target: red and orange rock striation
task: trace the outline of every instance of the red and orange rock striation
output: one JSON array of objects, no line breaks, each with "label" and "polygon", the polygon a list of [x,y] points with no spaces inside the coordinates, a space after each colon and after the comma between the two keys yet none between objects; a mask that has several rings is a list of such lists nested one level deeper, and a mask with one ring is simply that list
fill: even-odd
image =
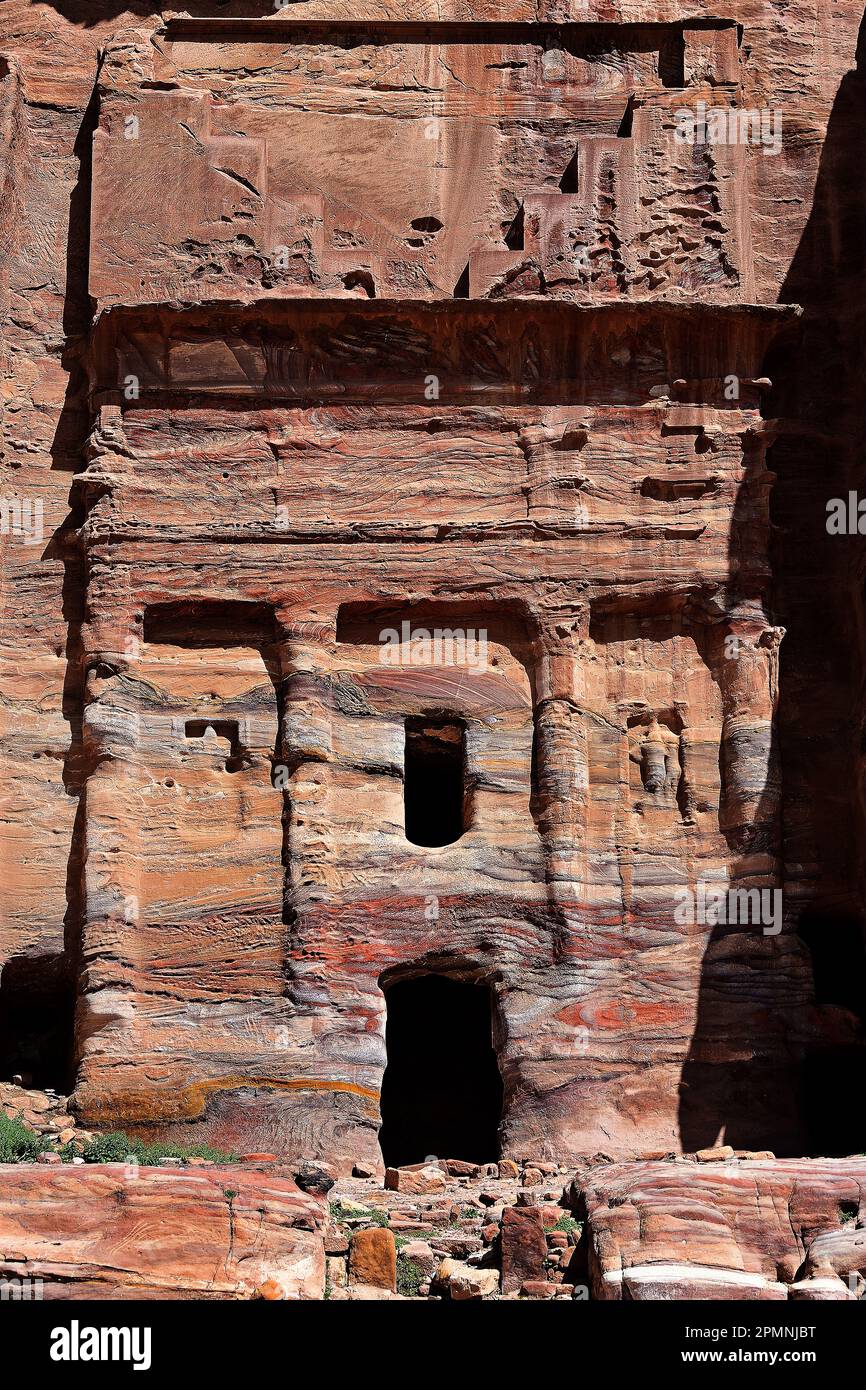
[{"label": "red and orange rock striation", "polygon": [[[313,0],[288,14],[251,0],[163,15],[143,3],[6,0],[0,20],[0,346],[4,520],[0,579],[2,763],[0,1078],[65,1092],[81,1126],[328,1162],[341,1174],[436,1156],[574,1164],[599,1153],[618,1163],[727,1144],[794,1157],[863,1149],[863,1120],[845,1100],[862,1074],[866,979],[862,927],[862,581],[858,538],[828,535],[825,502],[857,485],[863,295],[859,15],[853,5],[755,0],[727,17],[657,5],[341,3]],[[458,1000],[411,1038],[430,975],[460,985],[490,1012],[495,1085]],[[757,118],[721,141],[681,139],[686,112]],[[718,922],[704,911],[706,885],[750,896],[747,920]],[[403,1043],[385,1030],[397,989],[408,990]]]},{"label": "red and orange rock striation", "polygon": [[88,1168],[3,1166],[0,1187],[0,1228],[4,1234],[0,1271],[4,1281],[39,1281],[40,1296],[49,1299],[321,1299],[324,1292],[325,1262],[322,1232],[326,1215],[322,1201],[299,1190],[289,1177],[232,1166],[133,1170],[121,1165],[101,1165]]},{"label": "red and orange rock striation", "polygon": [[586,1213],[589,1235],[588,1268],[595,1299],[699,1299],[846,1301],[858,1298],[866,1268],[866,1241],[860,1219],[866,1175],[866,1159],[843,1160],[733,1160],[696,1165],[681,1162],[602,1165],[572,1184],[578,1208]]}]

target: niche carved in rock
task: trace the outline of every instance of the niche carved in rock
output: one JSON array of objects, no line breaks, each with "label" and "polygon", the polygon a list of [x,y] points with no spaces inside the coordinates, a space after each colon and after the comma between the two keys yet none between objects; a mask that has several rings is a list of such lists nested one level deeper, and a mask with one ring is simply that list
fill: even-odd
[{"label": "niche carved in rock", "polygon": [[647,707],[628,716],[627,731],[631,794],[636,800],[635,809],[642,809],[645,803],[682,810],[684,802],[684,774],[682,748],[682,718],[677,711],[654,711]]}]

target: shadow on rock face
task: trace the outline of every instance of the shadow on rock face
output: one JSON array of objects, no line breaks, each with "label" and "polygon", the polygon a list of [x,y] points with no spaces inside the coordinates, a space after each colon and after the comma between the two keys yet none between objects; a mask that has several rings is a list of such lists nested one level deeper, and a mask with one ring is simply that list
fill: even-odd
[{"label": "shadow on rock face", "polygon": [[[842,997],[826,984],[829,978],[863,979],[863,911],[859,899],[862,828],[859,786],[863,714],[850,695],[863,687],[863,586],[850,579],[857,540],[827,536],[827,500],[855,486],[847,442],[863,437],[863,321],[866,308],[866,194],[860,170],[866,134],[865,20],[858,41],[857,69],[846,74],[836,94],[821,152],[811,213],[782,286],[779,301],[804,308],[799,340],[781,340],[769,353],[765,373],[774,383],[763,413],[782,422],[780,436],[767,455],[771,479],[772,621],[787,629],[780,651],[779,700],[773,750],[782,770],[781,811],[759,807],[778,827],[778,842],[757,847],[785,863],[783,933],[773,938],[728,925],[714,928],[704,955],[695,1032],[681,1078],[679,1119],[682,1145],[686,1152],[713,1145],[721,1135],[733,1147],[771,1149],[779,1155],[852,1153],[864,1147],[864,1125],[851,1113],[865,1070],[863,990]],[[729,556],[734,601],[747,602],[755,597],[749,534],[749,477],[743,483],[730,533]],[[807,130],[788,137],[788,158],[807,166],[816,132]],[[749,872],[748,850],[733,860],[730,875]],[[735,962],[747,962],[745,993]]]}]

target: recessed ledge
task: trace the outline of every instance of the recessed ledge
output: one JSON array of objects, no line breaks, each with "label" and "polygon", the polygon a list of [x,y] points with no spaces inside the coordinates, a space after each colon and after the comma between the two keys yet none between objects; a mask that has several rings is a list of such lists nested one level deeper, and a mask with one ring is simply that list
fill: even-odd
[{"label": "recessed ledge", "polygon": [[802,312],[797,305],[718,305],[649,300],[583,306],[545,300],[404,302],[305,298],[242,303],[219,301],[196,305],[115,306],[96,316],[89,360],[91,405],[117,404],[126,410],[164,398],[218,397],[305,404],[369,401],[421,406],[448,403],[645,405],[672,397],[675,382],[705,383],[693,393],[694,402],[739,408],[758,406],[758,397],[727,399],[722,383],[733,374],[746,384],[760,378],[767,349],[780,334],[793,331]]}]

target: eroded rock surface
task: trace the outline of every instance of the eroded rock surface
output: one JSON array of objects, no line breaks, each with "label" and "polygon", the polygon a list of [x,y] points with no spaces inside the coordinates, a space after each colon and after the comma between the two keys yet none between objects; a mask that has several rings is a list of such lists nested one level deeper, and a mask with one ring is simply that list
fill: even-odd
[{"label": "eroded rock surface", "polygon": [[577,1209],[585,1213],[589,1239],[589,1268],[594,1299],[855,1299],[863,1296],[866,1276],[866,1159],[756,1160],[734,1158],[724,1163],[695,1164],[687,1162],[602,1165],[575,1179],[571,1192]]},{"label": "eroded rock surface", "polygon": [[[5,1],[0,14],[0,370],[2,374],[0,588],[0,1081],[64,1096],[74,1134],[123,1127],[143,1139],[192,1140],[369,1174],[446,1151],[508,1164],[494,1180],[543,1193],[556,1166],[705,1150],[706,1202],[734,1203],[715,1149],[844,1154],[866,1148],[860,1093],[863,1067],[863,600],[861,539],[827,532],[826,502],[858,485],[863,393],[863,70],[858,64],[859,9],[847,0],[758,0],[722,19],[702,0],[690,10],[556,0],[461,3],[311,0],[299,15],[234,1],[170,16],[115,4]],[[400,1134],[399,1115],[442,1100],[412,1093],[412,1058],[382,1128],[389,992],[434,975],[483,996],[494,1077],[477,1109],[497,1112],[482,1141]],[[802,1278],[783,1279],[715,1218],[705,1286],[829,1297],[850,1242],[824,1226]],[[438,1026],[454,1097],[478,1047],[448,1014]],[[442,1196],[457,1173],[395,1179],[394,1204]],[[718,109],[735,137],[682,140],[683,114]],[[658,1291],[698,1286],[649,1259]],[[483,1292],[460,1267],[442,1279],[468,1298]],[[522,1280],[548,1296],[552,1245],[542,1276]],[[706,892],[738,901],[721,919]]]},{"label": "eroded rock surface", "polygon": [[130,1170],[122,1165],[49,1166],[2,1165],[0,1184],[0,1274],[14,1288],[14,1281],[39,1281],[40,1296],[49,1299],[225,1298],[320,1299],[324,1292],[325,1261],[322,1234],[325,1211],[324,1203],[300,1191],[288,1176],[236,1166]]}]

